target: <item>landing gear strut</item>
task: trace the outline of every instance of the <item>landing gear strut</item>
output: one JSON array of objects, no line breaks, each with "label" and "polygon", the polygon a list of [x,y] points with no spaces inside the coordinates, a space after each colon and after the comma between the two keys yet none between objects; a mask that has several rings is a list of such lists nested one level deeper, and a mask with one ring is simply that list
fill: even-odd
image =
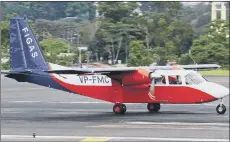
[{"label": "landing gear strut", "polygon": [[118,103],[114,105],[113,108],[113,112],[116,114],[125,114],[126,110],[126,105],[124,104],[120,104]]},{"label": "landing gear strut", "polygon": [[158,103],[148,103],[147,108],[149,111],[150,112],[158,112],[160,109],[160,104]]},{"label": "landing gear strut", "polygon": [[224,114],[226,111],[226,107],[223,103],[223,99],[221,99],[221,103],[216,107],[216,110],[218,114]]}]

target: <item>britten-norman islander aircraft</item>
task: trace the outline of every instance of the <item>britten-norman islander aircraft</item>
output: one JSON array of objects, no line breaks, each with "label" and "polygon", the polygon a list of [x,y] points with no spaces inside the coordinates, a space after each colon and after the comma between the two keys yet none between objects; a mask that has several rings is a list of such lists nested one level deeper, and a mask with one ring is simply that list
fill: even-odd
[{"label": "britten-norman islander aircraft", "polygon": [[[210,102],[221,98],[221,103],[216,108],[217,113],[224,114],[226,110],[226,108],[223,103],[223,98],[229,95],[229,89],[217,84],[205,80],[198,72],[191,70],[178,70],[178,67],[166,66],[136,67],[112,68],[75,68],[77,69],[62,66],[46,62],[40,47],[26,19],[19,17],[10,18],[10,62],[12,70],[2,70],[1,73],[6,74],[5,76],[16,80],[19,82],[27,82],[48,87],[65,91],[89,97],[114,103],[113,112],[116,114],[124,114],[126,111],[126,105],[123,103],[147,103],[147,109],[151,112],[158,112],[160,109],[160,104],[190,104]],[[205,68],[215,68],[219,66],[213,65]],[[186,66],[179,66],[186,69]],[[201,67],[199,66],[195,66],[194,68]],[[192,68],[190,65],[188,69]]]}]

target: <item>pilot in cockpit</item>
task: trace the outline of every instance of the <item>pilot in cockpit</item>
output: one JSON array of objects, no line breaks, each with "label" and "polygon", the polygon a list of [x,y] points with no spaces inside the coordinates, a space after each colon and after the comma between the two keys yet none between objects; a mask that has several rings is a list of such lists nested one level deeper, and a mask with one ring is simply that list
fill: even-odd
[{"label": "pilot in cockpit", "polygon": [[155,79],[155,84],[165,84],[165,78],[163,77],[161,78],[159,78]]},{"label": "pilot in cockpit", "polygon": [[169,76],[169,84],[182,84],[182,80],[180,76],[178,75],[174,76]]}]

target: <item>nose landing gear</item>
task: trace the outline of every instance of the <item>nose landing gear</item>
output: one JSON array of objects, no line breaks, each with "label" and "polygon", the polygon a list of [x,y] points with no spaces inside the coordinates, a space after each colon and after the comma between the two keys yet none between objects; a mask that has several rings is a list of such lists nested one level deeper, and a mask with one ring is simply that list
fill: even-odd
[{"label": "nose landing gear", "polygon": [[222,97],[221,102],[216,108],[217,113],[220,114],[224,114],[226,111],[226,107],[223,103],[223,99]]}]

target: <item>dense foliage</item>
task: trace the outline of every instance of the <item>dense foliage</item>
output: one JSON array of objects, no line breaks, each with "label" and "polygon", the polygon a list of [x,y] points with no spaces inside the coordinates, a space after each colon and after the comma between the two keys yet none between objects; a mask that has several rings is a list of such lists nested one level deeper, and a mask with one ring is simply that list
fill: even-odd
[{"label": "dense foliage", "polygon": [[96,7],[95,7],[93,2],[67,2],[63,1],[61,2],[1,2],[1,9],[3,9],[3,14],[5,15],[13,13],[17,13],[18,15],[22,16],[26,15],[29,18],[33,20],[38,19],[57,20],[63,18],[70,17],[74,17],[78,20],[81,20],[86,19],[91,20],[95,18]]},{"label": "dense foliage", "polygon": [[[189,51],[191,49],[191,54],[197,63],[216,63],[226,67],[229,63],[229,22],[218,20],[211,22],[211,5],[202,4],[196,5],[192,7],[183,5],[179,2],[140,2],[141,6],[136,2],[98,2],[97,6],[92,2],[2,2],[1,9],[2,14],[0,26],[1,32],[1,52],[3,57],[9,57],[8,51],[9,47],[9,17],[14,16],[9,14],[15,13],[22,16],[27,15],[28,19],[32,20],[30,24],[35,32],[38,39],[48,61],[64,65],[71,65],[73,61],[78,61],[78,53],[77,46],[87,46],[92,53],[91,60],[96,61],[100,60],[107,63],[110,59],[115,65],[120,60],[130,66],[138,66],[149,65],[156,61],[161,65],[165,65],[169,59],[181,64],[193,64],[193,60],[190,58]],[[59,56],[63,53],[74,53],[74,56]],[[100,17],[95,20],[96,8]],[[82,60],[86,59],[85,52],[82,52]],[[1,67],[8,68],[8,62]]]}]

